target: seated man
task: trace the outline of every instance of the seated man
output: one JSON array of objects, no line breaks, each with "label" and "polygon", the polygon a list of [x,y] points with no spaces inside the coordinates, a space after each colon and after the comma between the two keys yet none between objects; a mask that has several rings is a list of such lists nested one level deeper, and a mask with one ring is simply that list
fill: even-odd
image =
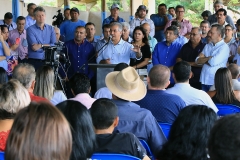
[{"label": "seated man", "polygon": [[69,82],[72,93],[75,97],[68,100],[73,100],[78,101],[88,108],[89,109],[90,108],[92,104],[96,99],[92,98],[91,98],[89,94],[91,89],[90,82],[89,78],[85,75],[80,73],[76,73],[70,78]]},{"label": "seated man", "polygon": [[218,110],[216,106],[213,102],[209,95],[205,92],[194,88],[189,85],[189,80],[191,77],[192,76],[191,67],[189,63],[185,61],[180,61],[175,64],[173,68],[173,77],[175,81],[175,85],[173,87],[166,90],[167,93],[176,95],[182,98],[184,102],[185,102],[187,106],[196,104],[199,105],[205,105],[213,109],[217,114]]},{"label": "seated man", "polygon": [[[240,91],[240,81],[239,83],[238,79],[240,75],[239,66],[236,64],[232,64],[234,63],[228,65],[230,66],[226,67],[230,70],[232,77],[232,86],[234,91]],[[215,86],[213,85],[210,89],[210,91],[214,91],[215,90]]]},{"label": "seated man", "polygon": [[119,123],[117,127],[115,128],[115,132],[123,133],[128,132],[133,133],[137,137],[146,141],[148,144],[152,152],[156,155],[158,151],[162,148],[162,145],[167,141],[158,123],[149,110],[142,108],[138,105],[130,101],[137,101],[143,98],[146,94],[146,87],[144,83],[140,78],[138,74],[135,69],[131,67],[128,67],[119,72],[112,72],[107,75],[105,81],[107,86],[112,93],[113,102],[117,105],[118,109]]},{"label": "seated man", "polygon": [[118,109],[116,105],[110,100],[106,98],[102,98],[97,100],[93,103],[93,104],[90,110],[90,114],[91,114],[95,132],[96,134],[96,138],[97,146],[98,146],[94,152],[101,153],[113,153],[126,154],[137,157],[141,159],[148,160],[150,160],[148,156],[146,155],[146,151],[141,144],[138,139],[134,134],[130,133],[113,133],[114,128],[118,125],[119,120],[118,113]]},{"label": "seated man", "polygon": [[238,160],[240,157],[240,153],[238,152],[240,148],[240,136],[239,132],[240,124],[240,115],[238,114],[233,114],[235,115],[226,116],[219,119],[211,130],[209,139],[208,144],[208,150],[210,157],[211,160]]},{"label": "seated man", "polygon": [[97,59],[97,63],[104,64],[117,64],[123,62],[129,64],[130,62],[130,58],[139,58],[139,60],[142,56],[141,49],[140,51],[141,46],[134,46],[134,49],[132,45],[125,41],[121,39],[122,31],[122,26],[121,24],[117,22],[114,22],[110,24],[110,33],[112,37],[108,44],[100,51],[99,51]]},{"label": "seated man", "polygon": [[170,73],[171,73],[167,66],[160,65],[156,65],[151,69],[147,78],[148,89],[147,92],[146,96],[142,99],[138,101],[135,102],[143,108],[150,110],[158,122],[168,123],[172,124],[177,117],[180,111],[186,106],[185,103],[179,96],[166,93],[165,88],[167,88],[170,83],[169,78],[170,80]]},{"label": "seated man", "polygon": [[48,100],[42,97],[36,96],[33,93],[34,88],[35,84],[35,79],[36,75],[35,70],[33,66],[27,63],[20,63],[14,68],[12,76],[13,79],[17,79],[28,91],[30,95],[31,101],[35,101],[38,102],[43,101],[47,102],[46,101],[50,103]]},{"label": "seated man", "polygon": [[17,27],[16,23],[11,20],[13,20],[13,16],[12,13],[8,12],[4,15],[4,19],[2,20],[0,20],[0,25],[6,25],[7,26],[9,31],[10,31],[17,28]]}]

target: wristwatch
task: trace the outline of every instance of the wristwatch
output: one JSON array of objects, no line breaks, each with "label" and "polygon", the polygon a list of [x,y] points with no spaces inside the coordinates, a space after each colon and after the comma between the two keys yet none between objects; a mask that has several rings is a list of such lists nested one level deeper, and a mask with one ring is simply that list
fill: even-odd
[{"label": "wristwatch", "polygon": [[44,47],[42,43],[41,48],[43,48]]}]

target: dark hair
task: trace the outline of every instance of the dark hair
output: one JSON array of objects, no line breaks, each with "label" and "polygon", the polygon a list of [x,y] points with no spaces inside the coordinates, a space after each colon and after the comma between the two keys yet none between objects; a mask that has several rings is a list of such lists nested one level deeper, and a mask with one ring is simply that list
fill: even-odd
[{"label": "dark hair", "polygon": [[4,68],[0,67],[0,85],[4,84],[4,83],[8,82],[8,78],[7,73]]},{"label": "dark hair", "polygon": [[230,70],[232,77],[232,79],[237,79],[239,75],[240,74],[238,65],[233,63],[232,63],[230,64],[229,64],[227,68]]},{"label": "dark hair", "polygon": [[95,147],[95,135],[94,131],[91,117],[86,107],[80,103],[81,102],[71,100],[67,100],[58,104],[57,107],[64,115],[68,121],[71,127],[72,137],[73,141],[72,146],[72,151],[70,160],[86,160],[86,159],[91,157],[94,151]]},{"label": "dark hair", "polygon": [[21,16],[17,17],[16,23],[17,22],[18,24],[18,21],[22,20],[26,20],[25,17]]},{"label": "dark hair", "polygon": [[175,10],[177,11],[179,8],[183,8],[185,12],[185,7],[181,5],[177,5]]},{"label": "dark hair", "polygon": [[35,3],[30,3],[27,5],[27,9],[29,9],[31,6],[36,5]]},{"label": "dark hair", "polygon": [[113,124],[114,120],[118,115],[118,109],[116,105],[109,99],[105,98],[101,98],[99,99],[98,99],[93,103],[91,109],[90,107],[90,111],[92,118],[93,124],[96,130],[97,129],[106,129],[110,127]]},{"label": "dark hair", "polygon": [[173,70],[174,75],[176,80],[178,81],[176,82],[185,82],[189,80],[190,75],[191,71],[191,67],[189,63],[185,61],[181,61],[179,62],[178,62],[174,65]]},{"label": "dark hair", "polygon": [[77,26],[74,31],[75,32],[77,31],[75,30],[82,28],[86,31],[86,28],[83,26]]},{"label": "dark hair", "polygon": [[118,64],[114,67],[114,71],[121,71],[129,66],[128,64],[124,63],[120,63]]},{"label": "dark hair", "polygon": [[149,45],[148,39],[145,29],[141,26],[136,26],[133,31],[133,38],[132,36],[134,42],[135,40],[135,39],[134,35],[137,30],[141,31],[144,37],[142,40],[142,42],[146,44],[147,45]]},{"label": "dark hair", "polygon": [[170,71],[168,67],[160,64],[158,65],[156,65],[152,67],[148,75],[148,78],[149,76],[151,86],[156,87],[164,87],[169,80],[170,78]]},{"label": "dark hair", "polygon": [[175,26],[181,28],[181,23],[177,21],[172,21],[171,24],[171,26]]},{"label": "dark hair", "polygon": [[229,27],[233,30],[234,30],[234,27],[232,25],[228,24],[227,25],[226,24],[224,28]]},{"label": "dark hair", "polygon": [[29,106],[24,108],[18,112],[15,119],[8,137],[7,142],[5,154],[5,160],[32,160],[34,159],[39,160],[56,159],[61,160],[65,160],[69,159],[71,153],[72,145],[72,137],[69,125],[67,121],[61,112],[54,106],[49,103],[34,103],[32,102]]},{"label": "dark hair", "polygon": [[64,8],[64,14],[66,10],[67,12],[69,10],[70,12],[70,8],[66,8],[65,10]]},{"label": "dark hair", "polygon": [[214,80],[214,82],[216,90],[216,97],[220,103],[226,104],[230,104],[235,100],[236,100],[232,87],[232,83],[231,80],[232,78],[231,73],[228,68],[219,68],[216,72]]},{"label": "dark hair", "polygon": [[216,13],[217,15],[218,13],[219,12],[224,12],[224,16],[228,15],[227,14],[227,11],[223,8],[221,8],[217,10]]},{"label": "dark hair", "polygon": [[89,22],[85,24],[85,27],[89,25],[93,25],[95,28],[95,24],[91,22]]},{"label": "dark hair", "polygon": [[174,25],[169,26],[166,30],[167,31],[173,31],[174,35],[179,35],[179,32],[176,26]]},{"label": "dark hair", "polygon": [[212,13],[208,10],[206,10],[202,12],[201,16],[204,17],[208,17],[212,15]]},{"label": "dark hair", "polygon": [[80,73],[76,73],[70,78],[69,82],[70,86],[74,93],[76,95],[80,93],[88,93],[91,87],[90,85],[90,81],[88,77],[84,74]]},{"label": "dark hair", "polygon": [[4,19],[13,19],[13,17],[12,13],[8,12],[6,14],[5,12]]},{"label": "dark hair", "polygon": [[158,5],[158,7],[165,6],[163,7],[167,8],[166,4],[162,3]]},{"label": "dark hair", "polygon": [[164,145],[162,149],[159,153],[157,158],[167,160],[207,160],[207,154],[206,150],[209,133],[217,118],[216,113],[210,108],[206,106],[202,105],[191,105],[182,109],[176,119],[173,123],[170,130],[169,135],[168,142]]},{"label": "dark hair", "polygon": [[240,25],[240,19],[238,19],[236,23],[238,25]]},{"label": "dark hair", "polygon": [[102,26],[102,30],[103,32],[105,28],[110,28],[110,24],[105,24]]},{"label": "dark hair", "polygon": [[175,8],[173,7],[169,7],[168,10],[173,9],[175,12]]},{"label": "dark hair", "polygon": [[211,27],[211,28],[216,27],[217,28],[217,32],[222,36],[220,37],[224,37],[224,33],[225,35],[224,31],[225,33],[224,27],[218,24],[213,24]]},{"label": "dark hair", "polygon": [[2,32],[4,32],[4,30],[6,27],[8,31],[9,30],[7,26],[8,25],[0,25],[1,31]]},{"label": "dark hair", "polygon": [[210,133],[208,144],[208,149],[210,157],[211,160],[238,160],[240,156],[240,152],[238,152],[240,148],[240,136],[239,132],[240,124],[240,116],[239,114],[235,114],[233,115],[225,116],[220,118],[215,124]]},{"label": "dark hair", "polygon": [[208,24],[209,28],[212,26],[210,25],[209,21],[205,20],[201,22],[200,25],[203,24]]}]

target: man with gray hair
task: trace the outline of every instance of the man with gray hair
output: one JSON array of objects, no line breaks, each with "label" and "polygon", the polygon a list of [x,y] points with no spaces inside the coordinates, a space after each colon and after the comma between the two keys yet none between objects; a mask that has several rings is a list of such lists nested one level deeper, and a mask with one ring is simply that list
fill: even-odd
[{"label": "man with gray hair", "polygon": [[197,89],[201,89],[201,84],[199,81],[202,68],[202,66],[201,65],[197,65],[195,62],[196,57],[201,53],[206,44],[201,41],[201,29],[198,27],[193,27],[190,33],[190,39],[181,49],[177,59],[177,62],[181,61],[185,61],[189,63],[191,66],[191,70],[193,74],[192,78],[189,81],[190,85],[195,88]]},{"label": "man with gray hair", "polygon": [[130,26],[128,22],[121,22],[121,23],[123,27],[122,35],[122,39],[127,42],[131,43],[133,39],[131,38],[129,34],[130,34]]},{"label": "man with gray hair", "polygon": [[196,59],[195,62],[198,64],[203,65],[203,66],[200,77],[200,81],[202,85],[202,90],[206,91],[207,92],[214,83],[214,77],[217,70],[222,67],[226,67],[226,66],[229,56],[230,51],[228,45],[224,42],[223,38],[224,34],[224,30],[222,26],[218,24],[214,24],[216,25],[212,25],[210,32],[211,43],[206,44],[203,50]]},{"label": "man with gray hair", "polygon": [[112,37],[111,39],[105,47],[100,51],[99,51],[97,59],[97,63],[104,64],[117,64],[123,62],[129,64],[130,62],[130,58],[135,58],[140,59],[142,56],[141,49],[140,51],[141,46],[136,45],[134,46],[123,40],[122,39],[121,37],[122,33],[122,26],[121,24],[117,22],[113,22],[110,26],[110,33]]},{"label": "man with gray hair", "polygon": [[32,102],[33,101],[39,102],[42,101],[49,102],[48,100],[42,97],[36,96],[33,93],[34,88],[36,80],[35,82],[35,79],[36,75],[35,70],[33,66],[27,63],[20,63],[14,68],[12,76],[13,79],[17,79],[28,91]]},{"label": "man with gray hair", "polygon": [[[223,3],[219,1],[216,1],[214,4],[214,6],[215,14],[212,15],[208,17],[208,20],[212,26],[213,23],[216,23],[218,21],[217,18],[217,11],[221,8],[223,8]],[[236,27],[232,19],[229,15],[226,15],[226,17],[225,21],[229,24],[234,27],[234,30],[236,30]]]},{"label": "man with gray hair", "polygon": [[36,70],[41,67],[44,63],[45,56],[43,47],[54,46],[54,44],[56,41],[56,36],[53,27],[47,24],[45,24],[46,13],[44,8],[39,6],[34,9],[34,18],[36,19],[36,23],[33,25],[27,28],[27,32],[28,50],[28,63],[32,64]]}]

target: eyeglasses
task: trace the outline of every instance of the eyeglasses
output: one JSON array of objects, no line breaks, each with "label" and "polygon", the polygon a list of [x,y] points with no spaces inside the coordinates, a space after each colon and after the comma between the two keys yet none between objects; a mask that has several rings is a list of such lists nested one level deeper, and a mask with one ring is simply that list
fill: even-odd
[{"label": "eyeglasses", "polygon": [[190,36],[195,36],[199,34],[191,33],[190,32]]}]

